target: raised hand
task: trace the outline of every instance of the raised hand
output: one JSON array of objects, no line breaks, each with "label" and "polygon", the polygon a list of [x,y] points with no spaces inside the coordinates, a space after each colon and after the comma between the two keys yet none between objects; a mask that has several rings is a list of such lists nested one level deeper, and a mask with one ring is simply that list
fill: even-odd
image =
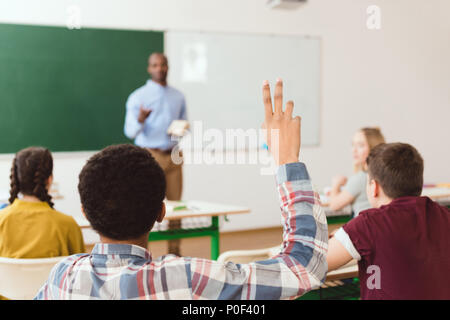
[{"label": "raised hand", "polygon": [[144,105],[141,105],[139,110],[138,121],[140,123],[144,123],[144,122],[148,117],[152,111],[151,109],[147,109],[142,106]]},{"label": "raised hand", "polygon": [[266,130],[266,142],[273,157],[277,165],[282,165],[287,163],[298,162],[301,142],[301,135],[300,131],[301,125],[301,118],[298,116],[292,117],[294,102],[289,100],[283,113],[283,84],[281,79],[277,79],[274,98],[274,111],[272,105],[272,100],[270,90],[270,86],[267,80],[263,82],[263,99],[265,110],[265,119],[262,128]]}]

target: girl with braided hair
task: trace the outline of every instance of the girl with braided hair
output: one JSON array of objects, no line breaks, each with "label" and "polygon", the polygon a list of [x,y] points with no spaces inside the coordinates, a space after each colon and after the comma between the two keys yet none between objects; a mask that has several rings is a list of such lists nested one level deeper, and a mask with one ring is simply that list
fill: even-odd
[{"label": "girl with braided hair", "polygon": [[0,256],[12,258],[40,258],[62,256],[67,256],[85,251],[83,239],[80,228],[73,218],[55,210],[52,198],[48,191],[52,183],[53,159],[49,150],[41,147],[29,147],[18,152],[14,158],[11,170],[11,176],[10,205],[0,212]]}]

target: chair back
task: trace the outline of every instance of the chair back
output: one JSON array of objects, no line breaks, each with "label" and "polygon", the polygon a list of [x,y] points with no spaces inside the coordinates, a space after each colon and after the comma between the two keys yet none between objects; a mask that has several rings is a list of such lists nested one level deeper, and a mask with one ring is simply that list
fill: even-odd
[{"label": "chair back", "polygon": [[247,263],[269,259],[276,255],[280,252],[280,246],[276,246],[274,247],[266,248],[262,249],[248,250],[233,250],[227,251],[223,253],[218,257],[217,261],[219,262],[226,263],[230,261],[236,263],[242,264]]},{"label": "chair back", "polygon": [[8,299],[17,300],[32,300],[47,279],[52,268],[65,257],[38,258],[36,259],[20,259],[0,257],[0,294]]}]

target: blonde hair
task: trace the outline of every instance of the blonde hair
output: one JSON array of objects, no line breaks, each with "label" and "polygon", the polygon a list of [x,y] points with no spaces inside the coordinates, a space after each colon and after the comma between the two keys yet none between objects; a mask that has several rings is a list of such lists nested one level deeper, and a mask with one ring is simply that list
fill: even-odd
[{"label": "blonde hair", "polygon": [[[385,143],[385,139],[379,127],[365,127],[358,130],[363,133],[367,141],[369,148],[369,153],[375,147],[380,144]],[[365,170],[365,164],[361,165],[355,165],[354,168],[354,172],[360,171],[361,170]]]}]

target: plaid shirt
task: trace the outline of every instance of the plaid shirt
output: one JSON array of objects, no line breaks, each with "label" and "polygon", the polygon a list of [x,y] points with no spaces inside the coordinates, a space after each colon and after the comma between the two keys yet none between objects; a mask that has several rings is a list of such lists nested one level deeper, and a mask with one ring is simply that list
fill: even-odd
[{"label": "plaid shirt", "polygon": [[225,263],[197,258],[179,257],[169,254],[153,260],[148,250],[138,246],[122,244],[96,244],[91,254],[79,254],[68,257],[54,267],[47,280],[34,299],[265,299],[293,299],[314,288],[318,288],[325,278],[327,270],[326,256],[328,241],[328,233],[326,219],[317,194],[313,192],[308,173],[303,163],[293,163],[278,167],[277,177],[284,230],[282,246],[278,255],[270,259],[246,264]]}]

